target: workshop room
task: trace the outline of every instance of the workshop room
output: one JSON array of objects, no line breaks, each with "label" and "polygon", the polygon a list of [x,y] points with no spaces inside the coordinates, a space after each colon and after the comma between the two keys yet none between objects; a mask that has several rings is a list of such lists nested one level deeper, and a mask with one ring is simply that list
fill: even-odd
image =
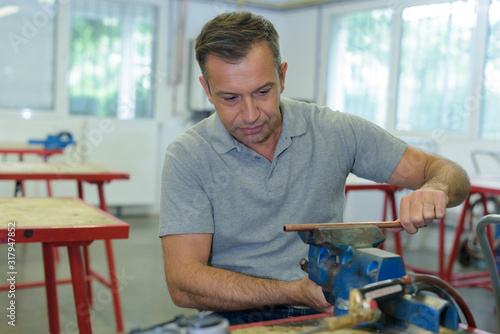
[{"label": "workshop room", "polygon": [[249,334],[254,333],[500,333],[500,33],[500,0],[0,0],[0,329],[0,333],[131,333]]}]

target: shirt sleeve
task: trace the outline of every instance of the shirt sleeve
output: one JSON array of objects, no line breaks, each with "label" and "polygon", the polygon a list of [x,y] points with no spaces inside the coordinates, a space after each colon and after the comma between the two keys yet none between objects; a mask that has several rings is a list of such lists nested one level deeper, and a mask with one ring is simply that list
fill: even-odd
[{"label": "shirt sleeve", "polygon": [[407,147],[406,143],[375,124],[360,117],[346,113],[340,113],[344,119],[343,131],[352,156],[351,159],[351,172],[360,177],[378,182],[384,182],[392,175],[403,155]]},{"label": "shirt sleeve", "polygon": [[167,150],[162,171],[161,190],[160,213],[159,237],[171,234],[196,233],[214,233],[214,228],[212,208],[209,197],[203,188],[199,177],[197,171],[200,167],[188,146],[174,142]]}]

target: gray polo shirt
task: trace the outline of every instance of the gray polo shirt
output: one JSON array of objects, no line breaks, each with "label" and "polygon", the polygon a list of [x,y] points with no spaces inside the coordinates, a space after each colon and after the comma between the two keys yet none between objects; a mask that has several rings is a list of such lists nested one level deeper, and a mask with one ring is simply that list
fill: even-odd
[{"label": "gray polo shirt", "polygon": [[296,101],[281,97],[281,108],[283,119],[282,131],[272,163],[236,140],[227,132],[216,114],[200,122],[172,142],[167,149],[162,173],[161,208],[159,235],[194,233],[213,233],[213,241],[210,265],[253,276],[289,281],[298,280],[304,277],[299,265],[300,258],[307,257],[308,246],[303,243],[295,232],[283,232],[283,224],[338,222],[342,221],[345,182],[349,173],[379,182],[385,182],[393,172],[406,148],[406,144],[372,123],[350,114],[333,111],[325,107]]}]

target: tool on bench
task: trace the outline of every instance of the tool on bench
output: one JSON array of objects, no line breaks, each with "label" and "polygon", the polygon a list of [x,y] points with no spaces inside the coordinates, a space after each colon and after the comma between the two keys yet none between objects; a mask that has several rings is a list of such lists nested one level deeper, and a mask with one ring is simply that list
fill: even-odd
[{"label": "tool on bench", "polygon": [[[308,272],[309,278],[322,287],[327,301],[334,305],[334,316],[343,318],[354,311],[351,307],[353,290],[358,295],[357,304],[362,300],[366,303],[375,300],[382,314],[371,326],[377,329],[407,327],[409,323],[437,333],[443,327],[453,330],[457,330],[459,319],[458,310],[453,300],[449,297],[452,288],[443,281],[447,288],[436,287],[447,299],[439,298],[419,290],[433,291],[428,286],[429,280],[416,284],[426,274],[407,275],[402,259],[399,255],[377,248],[386,238],[378,227],[372,225],[342,224],[317,226],[312,229],[303,229],[298,232],[300,237],[309,247],[308,259],[301,260],[301,267]],[[471,327],[476,325],[464,301],[460,299],[459,304]],[[459,294],[451,292],[454,297]],[[287,232],[293,230],[284,228]]]},{"label": "tool on bench", "polygon": [[167,334],[229,334],[228,330],[229,324],[228,320],[216,315],[207,313],[202,311],[197,316],[186,317],[181,315],[170,321],[163,323],[144,329],[134,329],[128,334],[156,334],[160,333]]},{"label": "tool on bench", "polygon": [[350,327],[364,323],[372,323],[380,319],[382,314],[375,300],[369,299],[363,299],[359,291],[360,290],[351,290],[349,304],[349,313],[345,315],[336,317],[331,317],[323,319],[324,324],[319,325],[310,329],[301,332],[298,334],[308,334],[326,330],[333,331]]},{"label": "tool on bench", "polygon": [[72,137],[71,133],[67,132],[62,132],[56,135],[48,135],[46,139],[45,140],[33,139],[28,141],[29,144],[39,144],[43,145],[47,149],[59,149],[64,148],[69,145],[74,143],[73,137]]}]

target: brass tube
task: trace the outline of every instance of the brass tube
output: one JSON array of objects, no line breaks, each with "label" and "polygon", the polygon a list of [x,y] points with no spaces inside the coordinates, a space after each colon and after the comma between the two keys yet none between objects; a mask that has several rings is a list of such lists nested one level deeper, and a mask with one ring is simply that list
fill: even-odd
[{"label": "brass tube", "polygon": [[342,223],[329,223],[307,224],[296,224],[284,225],[283,229],[286,232],[311,231],[316,227],[330,226],[343,227],[375,226],[381,228],[401,228],[401,224],[399,220],[394,221],[380,222],[366,222],[346,223],[340,222]]}]

